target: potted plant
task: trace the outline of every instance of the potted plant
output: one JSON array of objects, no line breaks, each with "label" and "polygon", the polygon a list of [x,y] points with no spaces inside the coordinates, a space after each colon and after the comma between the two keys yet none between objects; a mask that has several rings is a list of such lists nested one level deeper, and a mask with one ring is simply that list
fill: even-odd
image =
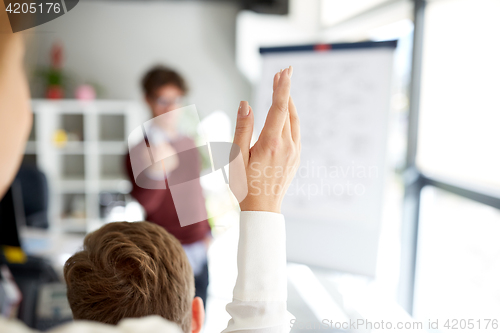
[{"label": "potted plant", "polygon": [[52,46],[51,53],[50,62],[50,66],[38,69],[36,72],[37,76],[41,78],[44,82],[45,86],[45,97],[49,99],[62,99],[64,96],[64,87],[68,80],[67,76],[65,74],[62,69],[63,57],[63,49],[61,44],[57,43]]}]

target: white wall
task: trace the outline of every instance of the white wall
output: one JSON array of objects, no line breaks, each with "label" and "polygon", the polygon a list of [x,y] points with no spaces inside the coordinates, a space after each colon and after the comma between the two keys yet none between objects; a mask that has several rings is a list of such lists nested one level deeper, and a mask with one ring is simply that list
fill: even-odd
[{"label": "white wall", "polygon": [[[354,42],[368,40],[381,35],[384,31],[376,30],[381,28],[394,32],[399,26],[388,27],[388,25],[410,19],[412,15],[412,3],[407,0],[393,3],[372,11],[357,18],[344,22],[338,22],[368,9],[378,3],[387,2],[387,0],[358,0],[354,1],[326,0],[290,0],[290,12],[288,16],[258,14],[248,10],[242,11],[238,14],[237,25],[236,51],[238,67],[252,83],[257,84],[261,81],[262,67],[262,59],[259,52],[260,47],[308,44],[325,43]],[[402,28],[406,30],[408,28],[405,24]],[[290,64],[283,64],[282,67],[286,67]]]},{"label": "white wall", "polygon": [[64,44],[65,54],[65,69],[81,81],[95,81],[105,88],[105,98],[114,99],[141,99],[140,78],[151,65],[161,63],[175,67],[187,78],[191,90],[190,102],[195,103],[202,117],[215,110],[224,110],[234,121],[239,101],[250,97],[250,86],[237,69],[235,63],[235,23],[238,7],[230,2],[206,2],[200,1],[178,2],[125,2],[85,1],[80,3],[66,15],[32,30],[35,32],[28,48],[28,68],[32,69],[38,64],[48,65],[50,49],[54,41],[60,41]]}]

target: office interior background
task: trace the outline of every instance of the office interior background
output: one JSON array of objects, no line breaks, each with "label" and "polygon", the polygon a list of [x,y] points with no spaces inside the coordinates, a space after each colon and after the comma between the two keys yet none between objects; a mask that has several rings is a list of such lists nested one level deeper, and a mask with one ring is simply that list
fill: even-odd
[{"label": "office interior background", "polygon": [[[288,269],[289,310],[303,323],[319,323],[324,319],[377,318],[402,322],[455,319],[500,319],[500,149],[500,102],[497,95],[500,90],[500,45],[498,41],[500,5],[499,0],[397,0],[141,1],[83,1],[60,18],[23,32],[27,38],[26,65],[33,101],[34,123],[22,164],[36,166],[47,178],[48,224],[20,228],[23,249],[28,255],[46,257],[60,276],[65,260],[80,247],[84,236],[107,222],[144,220],[143,208],[129,195],[131,184],[122,168],[129,132],[150,118],[140,87],[141,76],[152,66],[160,63],[177,69],[188,81],[187,104],[195,104],[208,141],[231,141],[240,99],[259,106],[259,88],[264,80],[272,80],[263,70],[265,60],[258,48],[397,40],[391,68],[383,154],[384,164],[378,175],[381,180],[377,224],[367,237],[376,241],[375,265],[366,271],[346,268],[336,262],[353,262],[353,267],[367,266],[351,252],[326,253],[326,260],[291,257]],[[209,251],[210,281],[205,332],[223,331],[229,317],[224,308],[231,299],[236,274],[236,251],[238,236],[238,214],[236,209],[210,220],[214,239]],[[72,317],[68,307],[56,291],[64,295],[64,283],[40,283],[29,298],[25,294],[18,312],[29,326],[36,327]],[[58,90],[47,90],[48,70],[57,62],[61,72]],[[332,225],[317,224],[323,240],[343,227],[332,221]],[[219,204],[207,185],[205,192],[208,209]],[[307,252],[307,244],[297,241],[287,244],[292,251]],[[298,109],[302,120],[315,110]],[[305,139],[315,125],[301,128]],[[314,224],[314,215],[296,224]],[[297,68],[293,78],[308,76]],[[342,149],[331,141],[330,150]],[[255,109],[255,113],[265,114],[266,108]],[[308,329],[297,324],[293,331]],[[188,129],[197,136],[198,128]],[[326,244],[319,251],[333,248]],[[320,138],[328,143],[328,134]],[[441,332],[457,330],[441,328]]]}]

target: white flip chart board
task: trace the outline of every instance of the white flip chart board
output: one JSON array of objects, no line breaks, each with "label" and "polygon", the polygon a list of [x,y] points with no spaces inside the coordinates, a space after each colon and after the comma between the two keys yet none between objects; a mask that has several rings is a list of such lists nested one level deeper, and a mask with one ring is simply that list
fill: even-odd
[{"label": "white flip chart board", "polygon": [[285,197],[282,209],[287,225],[287,248],[288,260],[321,267],[371,276],[375,274],[384,187],[388,116],[390,104],[393,55],[397,41],[390,41],[266,48],[262,48],[263,74],[255,96],[254,110],[256,119],[255,130],[261,132],[271,100],[273,75],[278,71],[290,65],[294,67],[291,95],[297,107],[301,124],[302,146],[301,165],[293,182]]}]

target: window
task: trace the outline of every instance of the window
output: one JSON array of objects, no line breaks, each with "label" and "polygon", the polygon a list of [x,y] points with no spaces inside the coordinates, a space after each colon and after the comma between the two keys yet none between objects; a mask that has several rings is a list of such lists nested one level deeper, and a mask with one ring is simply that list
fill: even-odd
[{"label": "window", "polygon": [[[425,28],[423,40],[420,105],[420,116],[418,137],[417,168],[421,175],[407,184],[408,201],[417,214],[404,223],[408,230],[418,231],[413,244],[416,258],[414,275],[407,275],[407,279],[415,279],[412,299],[404,305],[419,319],[478,319],[492,317],[500,312],[500,247],[497,236],[500,232],[500,157],[498,146],[500,135],[498,128],[500,121],[500,102],[495,96],[500,88],[500,66],[497,61],[500,57],[500,49],[496,41],[500,24],[494,15],[500,11],[500,2],[493,0],[442,0],[428,3],[425,12]],[[440,331],[447,331],[441,324]]]},{"label": "window", "polygon": [[422,191],[416,279],[414,315],[419,319],[444,319],[443,324],[447,318],[458,319],[471,319],[496,318],[500,310],[500,243],[497,238],[500,233],[500,210],[481,204],[427,185]]},{"label": "window", "polygon": [[417,163],[424,172],[462,182],[493,188],[500,189],[500,100],[497,95],[500,90],[500,48],[498,42],[500,0],[455,0],[432,2],[427,6],[424,35],[420,114],[419,145]]}]

